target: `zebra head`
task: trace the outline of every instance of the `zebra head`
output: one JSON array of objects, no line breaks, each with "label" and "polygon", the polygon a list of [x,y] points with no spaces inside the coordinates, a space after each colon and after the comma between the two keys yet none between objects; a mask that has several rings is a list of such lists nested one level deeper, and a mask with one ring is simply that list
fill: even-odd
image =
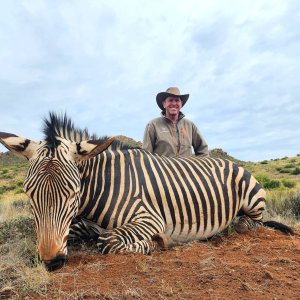
[{"label": "zebra head", "polygon": [[[8,149],[18,155],[27,158],[30,164],[24,183],[24,192],[30,197],[30,203],[36,225],[37,241],[37,247],[39,256],[49,270],[59,268],[65,264],[67,257],[67,240],[69,232],[69,228],[72,220],[77,214],[80,202],[80,192],[81,184],[79,170],[78,166],[81,162],[97,155],[109,147],[114,138],[100,139],[97,140],[91,139],[78,142],[73,141],[66,135],[59,134],[63,131],[60,123],[56,121],[60,120],[55,117],[48,125],[46,137],[45,141],[35,142],[16,135],[0,132],[0,142]],[[69,126],[67,132],[74,128]]]}]

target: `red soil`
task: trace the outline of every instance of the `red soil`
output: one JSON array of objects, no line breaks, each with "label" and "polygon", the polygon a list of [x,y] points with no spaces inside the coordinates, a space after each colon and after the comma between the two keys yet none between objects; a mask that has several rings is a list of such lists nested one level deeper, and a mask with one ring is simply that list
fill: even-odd
[{"label": "red soil", "polygon": [[257,230],[240,235],[235,233],[222,237],[217,237],[207,242],[195,242],[177,247],[163,252],[156,252],[149,256],[137,254],[112,254],[104,256],[90,251],[74,250],[69,250],[69,261],[66,267],[51,273],[52,285],[48,287],[47,296],[39,296],[35,299],[151,299],[277,299],[300,299],[300,231],[298,230],[295,236],[288,236],[270,229],[262,228]]}]

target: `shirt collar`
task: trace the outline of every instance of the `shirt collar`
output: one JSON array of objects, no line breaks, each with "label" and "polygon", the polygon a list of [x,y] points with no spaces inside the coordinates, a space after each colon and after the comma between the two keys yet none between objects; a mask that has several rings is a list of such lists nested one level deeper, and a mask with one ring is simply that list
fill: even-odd
[{"label": "shirt collar", "polygon": [[[185,117],[185,116],[180,110],[179,115],[177,122],[181,120],[181,119]],[[165,111],[162,111],[161,114],[161,116],[169,120],[165,115]]]}]

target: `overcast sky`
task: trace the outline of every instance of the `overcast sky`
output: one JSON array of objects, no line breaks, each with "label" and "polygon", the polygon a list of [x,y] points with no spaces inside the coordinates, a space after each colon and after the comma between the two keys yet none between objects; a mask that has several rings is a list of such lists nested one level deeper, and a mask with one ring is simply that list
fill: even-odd
[{"label": "overcast sky", "polygon": [[[190,97],[182,112],[196,124],[206,139],[210,149],[221,148],[229,154],[239,159],[249,161],[259,161],[297,155],[300,149],[300,1],[281,0],[219,1],[189,0],[153,0],[149,1],[137,0],[77,0],[20,1],[12,0],[0,0],[0,131],[17,134],[35,140],[42,139],[42,120],[50,111],[67,112],[77,127],[87,127],[90,133],[101,135],[125,135],[142,142],[144,129],[149,120],[159,116],[160,112],[155,100],[156,94],[172,86],[178,86],[182,93],[189,93]],[[0,152],[7,150],[0,145]]]}]

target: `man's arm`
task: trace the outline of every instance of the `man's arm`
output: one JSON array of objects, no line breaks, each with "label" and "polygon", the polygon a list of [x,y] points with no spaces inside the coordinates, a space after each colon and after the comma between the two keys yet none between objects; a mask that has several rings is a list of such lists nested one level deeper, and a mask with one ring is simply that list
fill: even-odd
[{"label": "man's arm", "polygon": [[155,131],[154,126],[150,123],[148,123],[145,129],[144,133],[143,144],[142,148],[145,150],[150,151],[148,152],[154,153],[155,139]]},{"label": "man's arm", "polygon": [[192,131],[193,133],[192,141],[192,145],[196,156],[204,157],[208,157],[209,155],[208,146],[203,136],[194,123]]}]

